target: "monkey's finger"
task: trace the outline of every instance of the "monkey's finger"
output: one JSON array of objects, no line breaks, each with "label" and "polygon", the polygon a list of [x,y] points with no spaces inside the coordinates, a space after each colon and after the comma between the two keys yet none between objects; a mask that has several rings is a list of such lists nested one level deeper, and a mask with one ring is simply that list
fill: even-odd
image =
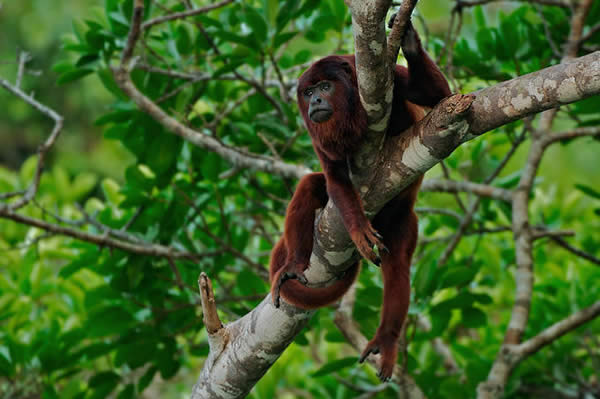
[{"label": "monkey's finger", "polygon": [[368,246],[365,247],[367,248],[359,248],[359,252],[363,257],[377,266],[381,263],[379,258],[373,250]]},{"label": "monkey's finger", "polygon": [[308,284],[308,280],[307,279],[303,273],[299,273],[295,275],[295,277],[302,285],[306,285]]},{"label": "monkey's finger", "polygon": [[273,303],[276,308],[279,308],[280,306],[280,296],[279,291],[280,291],[279,287],[276,287],[274,292],[273,295]]},{"label": "monkey's finger", "polygon": [[383,236],[380,235],[379,232],[377,232],[374,228],[373,230],[373,234],[377,239],[381,241],[383,240]]},{"label": "monkey's finger", "polygon": [[360,359],[358,359],[359,364],[360,363],[364,363],[367,358],[371,354],[371,350],[370,349],[366,351],[365,350],[361,356],[360,354]]},{"label": "monkey's finger", "polygon": [[388,28],[391,29],[392,29],[397,13],[393,13],[390,18],[388,22]]}]

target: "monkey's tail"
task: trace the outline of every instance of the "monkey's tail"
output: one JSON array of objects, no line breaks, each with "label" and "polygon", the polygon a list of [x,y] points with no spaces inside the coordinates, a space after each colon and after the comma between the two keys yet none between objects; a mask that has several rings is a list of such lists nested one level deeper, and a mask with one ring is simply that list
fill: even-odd
[{"label": "monkey's tail", "polygon": [[[281,286],[280,295],[287,302],[303,309],[315,309],[326,306],[339,300],[346,292],[354,282],[360,269],[360,262],[357,262],[356,264],[347,269],[343,277],[331,285],[324,287],[308,287],[295,280],[288,280]],[[273,281],[277,281],[275,278]],[[273,289],[270,291],[273,293]]]}]

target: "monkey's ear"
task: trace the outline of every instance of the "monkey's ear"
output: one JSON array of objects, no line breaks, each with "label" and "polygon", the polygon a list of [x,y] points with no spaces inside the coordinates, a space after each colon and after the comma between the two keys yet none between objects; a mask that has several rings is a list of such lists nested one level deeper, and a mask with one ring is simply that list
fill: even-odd
[{"label": "monkey's ear", "polygon": [[354,72],[354,70],[353,66],[349,64],[350,63],[344,61],[340,64],[340,68],[350,76],[348,77],[352,77]]}]

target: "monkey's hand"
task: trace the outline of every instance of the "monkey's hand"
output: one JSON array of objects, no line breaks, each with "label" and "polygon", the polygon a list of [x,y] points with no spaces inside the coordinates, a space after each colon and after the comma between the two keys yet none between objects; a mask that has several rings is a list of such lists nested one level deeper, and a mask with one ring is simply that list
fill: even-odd
[{"label": "monkey's hand", "polygon": [[300,264],[295,262],[289,262],[280,269],[275,276],[273,280],[271,291],[272,291],[272,297],[275,308],[280,308],[280,296],[281,288],[284,283],[289,280],[298,280],[298,282],[306,286],[308,282],[304,274],[305,265]]},{"label": "monkey's hand", "polygon": [[361,256],[378,266],[381,264],[381,259],[374,251],[373,249],[376,245],[379,251],[387,251],[387,249],[382,242],[383,238],[372,226],[370,222],[367,219],[361,228],[352,229],[349,233],[352,240],[355,244]]},{"label": "monkey's hand", "polygon": [[422,46],[418,34],[414,28],[410,20],[407,23],[406,29],[402,38],[401,43],[402,51],[404,55],[407,59],[411,57],[421,57],[420,53]]},{"label": "monkey's hand", "polygon": [[363,363],[366,358],[371,354],[381,354],[381,359],[380,368],[377,375],[383,383],[390,380],[397,357],[397,339],[392,336],[389,336],[377,333],[375,337],[368,343],[359,360],[359,363]]}]

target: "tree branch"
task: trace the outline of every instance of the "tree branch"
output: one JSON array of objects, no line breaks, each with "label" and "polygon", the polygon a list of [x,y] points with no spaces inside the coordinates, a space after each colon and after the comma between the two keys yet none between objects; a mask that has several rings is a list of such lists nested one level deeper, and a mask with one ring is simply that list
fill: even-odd
[{"label": "tree branch", "polygon": [[134,48],[139,36],[141,20],[143,13],[143,1],[136,0],[131,26],[124,52],[119,66],[112,69],[117,84],[136,104],[140,109],[148,114],[158,122],[166,129],[199,147],[215,152],[234,166],[259,170],[280,176],[298,178],[310,172],[308,168],[298,165],[291,165],[273,158],[247,152],[237,148],[225,145],[215,138],[197,131],[183,124],[168,114],[154,102],[147,97],[136,88],[130,76],[130,71],[134,66],[131,61]]},{"label": "tree branch", "polygon": [[0,79],[0,85],[16,96],[20,98],[43,114],[54,120],[55,124],[50,134],[44,143],[39,147],[37,152],[38,158],[34,178],[25,192],[4,193],[0,198],[9,198],[19,195],[23,196],[9,206],[10,210],[16,210],[28,204],[35,196],[38,190],[43,169],[46,155],[50,148],[52,147],[62,131],[64,120],[62,116],[52,109],[38,102],[34,97],[23,92],[19,87],[22,79],[22,70],[28,57],[20,57],[19,72],[20,77],[17,78],[17,84],[14,86],[4,79]]}]

